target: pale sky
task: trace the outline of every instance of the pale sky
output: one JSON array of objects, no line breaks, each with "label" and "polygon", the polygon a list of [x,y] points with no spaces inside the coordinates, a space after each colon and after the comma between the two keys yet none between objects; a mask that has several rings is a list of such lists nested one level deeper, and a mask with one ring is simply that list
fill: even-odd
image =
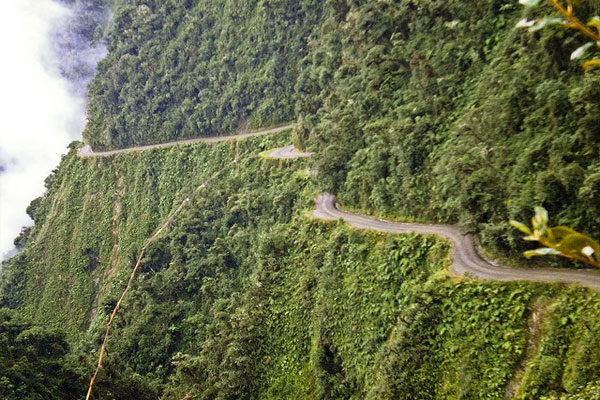
[{"label": "pale sky", "polygon": [[79,139],[85,121],[84,110],[84,100],[76,97],[70,93],[68,83],[59,75],[50,43],[51,30],[68,12],[50,0],[0,0],[0,234],[0,258],[13,248],[13,241],[23,226],[33,224],[24,211],[31,201],[44,193],[44,180],[59,163],[61,155],[67,152],[66,146],[73,140]]}]

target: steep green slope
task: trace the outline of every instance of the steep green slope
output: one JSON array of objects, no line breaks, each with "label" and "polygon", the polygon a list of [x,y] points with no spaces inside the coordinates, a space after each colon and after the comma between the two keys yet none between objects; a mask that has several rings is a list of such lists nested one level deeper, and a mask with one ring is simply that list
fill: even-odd
[{"label": "steep green slope", "polygon": [[[15,272],[13,280],[18,283],[6,285],[3,305],[21,307],[27,315],[42,323],[55,323],[73,333],[84,331],[95,311],[89,308],[99,290],[104,296],[114,284],[118,293],[123,288],[116,283],[126,280],[131,262],[135,260],[143,244],[184,198],[197,186],[223,168],[233,155],[251,149],[254,155],[254,164],[238,167],[256,190],[263,189],[262,178],[255,169],[257,153],[274,142],[268,139],[250,139],[237,145],[233,144],[183,146],[166,150],[132,153],[103,158],[80,158],[73,149],[64,159],[56,172],[47,179],[48,192],[46,196],[33,202],[29,209],[36,223],[26,241],[25,251],[12,262]],[[221,177],[211,184],[211,190],[202,192],[200,196],[218,196]],[[229,193],[234,192],[240,183],[232,178],[225,180]],[[291,219],[291,210],[279,210],[280,218]],[[21,265],[27,265],[26,271],[21,270]],[[6,275],[12,274],[9,265]],[[151,247],[149,255],[157,250]]]},{"label": "steep green slope", "polygon": [[[322,223],[308,218],[315,195],[324,188],[337,192],[344,204],[368,213],[442,222],[455,220],[479,232],[486,245],[510,252],[522,247],[504,222],[511,217],[524,220],[532,204],[543,204],[562,222],[598,235],[598,121],[600,110],[597,73],[584,74],[567,62],[570,47],[576,44],[558,31],[531,36],[512,29],[522,11],[511,3],[488,0],[472,4],[456,1],[307,1],[191,2],[119,0],[109,58],[102,63],[92,88],[86,140],[96,148],[112,148],[229,131],[246,124],[261,126],[299,117],[297,132],[216,145],[201,144],[98,158],[79,158],[73,149],[47,181],[48,193],[28,207],[36,225],[19,239],[25,250],[6,264],[0,274],[0,307],[12,308],[45,330],[32,339],[50,337],[60,350],[30,368],[36,373],[21,385],[42,397],[47,365],[57,368],[56,382],[86,381],[92,371],[107,321],[143,243],[193,189],[239,156],[240,162],[228,168],[192,199],[164,236],[149,247],[136,282],[116,320],[95,398],[235,399],[500,399],[590,399],[600,396],[600,295],[588,289],[543,284],[478,282],[447,277],[448,244],[434,237],[357,232],[339,223]],[[283,161],[260,159],[260,152],[293,140],[316,150],[314,159]],[[15,374],[1,377],[0,391],[14,387]],[[14,352],[1,366],[28,363]],[[81,397],[83,388],[72,386],[71,397]],[[66,332],[66,342],[50,330],[58,328]]]},{"label": "steep green slope", "polygon": [[[205,135],[228,133],[240,128],[264,126],[298,118],[302,123],[298,141],[316,151],[323,186],[338,193],[340,200],[349,206],[380,214],[443,222],[458,222],[477,232],[487,247],[514,255],[526,246],[506,223],[508,219],[527,220],[534,205],[542,205],[550,211],[554,223],[567,225],[600,237],[599,134],[600,97],[598,72],[582,73],[578,64],[569,62],[569,54],[582,40],[558,27],[531,34],[513,28],[525,12],[517,3],[488,0],[471,5],[458,1],[329,1],[324,2],[252,1],[242,3],[123,1],[118,9],[108,58],[102,62],[90,91],[89,124],[83,137],[96,149],[115,148]],[[583,14],[598,13],[592,4]]]},{"label": "steep green slope", "polygon": [[322,6],[320,1],[308,0],[300,1],[212,1],[123,1],[116,13],[113,37],[109,45],[110,55],[99,64],[97,76],[90,88],[89,121],[83,136],[95,149],[109,149],[224,133],[289,121],[294,118],[293,90],[301,60],[307,52],[307,42],[312,30],[318,26]]},{"label": "steep green slope", "polygon": [[[440,1],[425,2],[404,0],[389,2],[353,2],[330,14],[313,45],[298,84],[299,93],[298,112],[310,134],[309,147],[318,151],[320,174],[327,187],[338,192],[340,201],[352,207],[384,215],[410,217],[423,220],[458,222],[478,232],[486,245],[501,250],[521,250],[524,245],[506,222],[510,218],[526,220],[531,216],[533,205],[542,205],[550,211],[553,223],[570,225],[600,238],[600,163],[600,76],[598,71],[583,72],[578,64],[569,62],[569,53],[580,44],[576,37],[558,27],[533,34],[517,30],[514,26],[524,13],[517,3],[488,0],[480,2]],[[598,11],[589,8],[588,15]]]},{"label": "steep green slope", "polygon": [[166,235],[149,249],[133,289],[120,312],[109,343],[108,358],[99,380],[98,398],[220,398],[393,399],[409,395],[417,399],[501,398],[508,389],[517,398],[537,398],[544,394],[575,393],[600,379],[598,337],[600,332],[599,295],[589,290],[536,284],[479,283],[446,278],[447,244],[433,238],[413,235],[398,236],[354,231],[341,224],[316,222],[307,217],[316,191],[308,160],[277,161],[259,158],[259,152],[290,140],[286,133],[273,137],[254,138],[237,144],[197,145],[84,160],[70,153],[49,181],[49,192],[32,211],[37,219],[23,253],[5,267],[0,286],[0,304],[11,306],[40,324],[67,330],[80,378],[84,380],[91,373],[108,315],[120,295],[141,244],[190,190],[241,154],[243,159],[193,198]]}]

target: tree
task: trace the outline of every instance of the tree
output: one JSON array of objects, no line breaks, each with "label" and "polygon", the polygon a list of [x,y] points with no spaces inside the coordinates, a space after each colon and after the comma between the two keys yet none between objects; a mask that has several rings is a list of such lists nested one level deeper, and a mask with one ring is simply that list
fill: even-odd
[{"label": "tree", "polygon": [[0,397],[6,399],[60,399],[80,397],[83,392],[83,387],[81,377],[69,364],[66,357],[69,349],[63,334],[53,331],[49,331],[40,327],[33,326],[15,315],[13,311],[6,309],[0,309],[0,364]]}]

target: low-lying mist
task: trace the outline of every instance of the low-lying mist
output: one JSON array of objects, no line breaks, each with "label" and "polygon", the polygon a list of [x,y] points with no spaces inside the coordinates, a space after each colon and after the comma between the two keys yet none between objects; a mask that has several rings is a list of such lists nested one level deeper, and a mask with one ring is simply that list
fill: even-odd
[{"label": "low-lying mist", "polygon": [[68,5],[49,0],[1,0],[0,5],[0,52],[2,59],[0,66],[0,258],[4,259],[15,252],[13,241],[23,227],[33,224],[25,211],[30,202],[44,193],[44,180],[57,165],[71,141],[80,139],[85,122],[85,88],[92,76],[97,62],[106,53],[103,45],[91,46],[90,41],[102,42],[92,36],[106,13],[91,8],[92,1],[77,1]]}]

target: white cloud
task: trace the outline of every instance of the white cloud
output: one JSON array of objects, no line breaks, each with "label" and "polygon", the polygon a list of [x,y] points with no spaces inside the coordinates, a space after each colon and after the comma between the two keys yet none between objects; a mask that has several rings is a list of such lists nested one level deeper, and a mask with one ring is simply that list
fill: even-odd
[{"label": "white cloud", "polygon": [[56,62],[52,62],[51,29],[68,11],[50,0],[0,0],[0,53],[2,57],[0,64],[0,168],[5,170],[0,172],[0,256],[13,248],[12,242],[20,231],[21,227],[32,223],[25,211],[30,201],[44,193],[44,178],[56,167],[62,154],[67,152],[66,146],[73,140],[78,139],[85,121],[84,112],[85,103],[83,99],[75,97],[69,91],[68,83],[60,77]]}]

